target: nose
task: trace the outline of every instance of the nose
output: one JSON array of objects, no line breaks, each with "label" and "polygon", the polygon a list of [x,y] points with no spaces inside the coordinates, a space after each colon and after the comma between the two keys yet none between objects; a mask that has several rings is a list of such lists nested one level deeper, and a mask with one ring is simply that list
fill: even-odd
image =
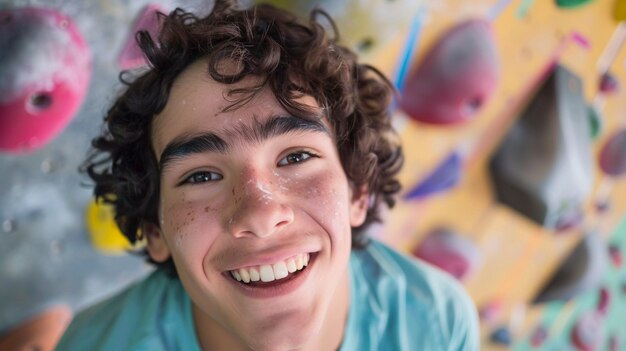
[{"label": "nose", "polygon": [[284,227],[293,221],[294,217],[294,213],[292,209],[285,201],[286,195],[282,191],[277,191],[271,180],[254,171],[245,170],[233,186],[232,195],[232,209],[226,217],[227,224],[226,225],[232,235],[237,238],[249,236],[266,237],[278,232]]}]

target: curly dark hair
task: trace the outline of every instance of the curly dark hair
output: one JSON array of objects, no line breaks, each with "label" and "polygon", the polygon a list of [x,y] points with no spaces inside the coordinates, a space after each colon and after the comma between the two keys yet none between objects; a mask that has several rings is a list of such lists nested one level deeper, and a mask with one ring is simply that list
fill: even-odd
[{"label": "curly dark hair", "polygon": [[[364,229],[374,221],[380,221],[379,208],[382,201],[392,208],[394,196],[401,188],[396,177],[403,162],[403,155],[396,135],[391,126],[389,106],[393,89],[389,81],[374,67],[357,63],[356,54],[339,44],[336,27],[328,15],[320,10],[314,10],[307,22],[284,10],[264,4],[242,9],[232,2],[217,0],[212,11],[207,17],[202,18],[178,8],[168,15],[159,14],[161,29],[156,42],[146,31],[138,32],[136,38],[149,63],[149,69],[129,80],[129,72],[121,72],[120,79],[127,87],[106,114],[104,132],[92,141],[93,148],[81,169],[95,182],[95,195],[114,206],[116,223],[132,244],[139,240],[141,223],[148,222],[158,226],[159,182],[159,167],[151,142],[151,125],[154,117],[165,107],[173,81],[186,67],[198,59],[206,59],[208,75],[217,82],[232,84],[249,75],[263,77],[258,85],[229,91],[229,97],[237,97],[227,109],[234,109],[244,104],[264,87],[269,87],[281,105],[295,116],[311,116],[312,110],[294,100],[306,94],[312,96],[325,111],[333,131],[343,168],[354,189],[366,188],[371,197],[365,222],[353,230],[353,246],[359,248],[366,244]],[[224,59],[234,62],[239,72],[221,73],[219,65]],[[322,15],[334,29],[334,37],[330,37],[318,20]],[[161,264],[151,261],[175,274],[171,259]]]}]

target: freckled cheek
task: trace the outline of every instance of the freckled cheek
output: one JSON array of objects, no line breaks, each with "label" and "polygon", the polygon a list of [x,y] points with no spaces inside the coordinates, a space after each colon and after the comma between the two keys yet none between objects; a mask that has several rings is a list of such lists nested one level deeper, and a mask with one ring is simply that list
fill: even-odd
[{"label": "freckled cheek", "polygon": [[346,182],[339,179],[335,179],[330,176],[320,175],[294,182],[290,188],[291,195],[297,197],[298,206],[305,210],[310,215],[321,224],[334,232],[346,230],[349,226],[348,208],[349,202],[349,195]]},{"label": "freckled cheek", "polygon": [[170,249],[182,251],[186,254],[195,251],[201,251],[210,245],[216,236],[215,209],[203,203],[196,203],[186,200],[181,200],[164,207],[162,213],[162,223],[163,231],[169,244]]}]

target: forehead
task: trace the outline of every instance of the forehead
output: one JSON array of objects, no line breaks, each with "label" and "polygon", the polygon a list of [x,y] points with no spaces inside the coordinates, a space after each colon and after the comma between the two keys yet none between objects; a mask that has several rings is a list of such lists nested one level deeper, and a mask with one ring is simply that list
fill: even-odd
[{"label": "forehead", "polygon": [[[158,157],[170,141],[182,135],[193,134],[200,132],[217,132],[227,130],[231,130],[240,126],[248,126],[276,116],[284,116],[288,114],[279,103],[269,88],[264,88],[247,103],[235,109],[224,112],[224,109],[234,103],[238,96],[230,97],[226,94],[232,89],[243,88],[259,83],[260,77],[246,77],[236,84],[222,84],[213,80],[207,72],[207,63],[203,60],[198,60],[185,69],[177,78],[171,88],[166,106],[153,120],[151,132],[153,149]],[[298,101],[314,107],[318,106],[313,98],[308,95]]]}]

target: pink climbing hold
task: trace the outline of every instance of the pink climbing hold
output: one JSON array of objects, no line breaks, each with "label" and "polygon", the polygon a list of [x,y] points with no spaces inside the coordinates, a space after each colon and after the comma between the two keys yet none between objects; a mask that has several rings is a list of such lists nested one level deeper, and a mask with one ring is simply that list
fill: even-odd
[{"label": "pink climbing hold", "polygon": [[497,321],[501,317],[503,313],[504,307],[502,300],[498,299],[494,299],[485,304],[480,310],[479,313],[481,320],[488,323],[493,323]]},{"label": "pink climbing hold", "polygon": [[599,297],[597,307],[597,311],[605,316],[608,311],[611,300],[611,295],[610,291],[606,288],[602,288],[599,293]]},{"label": "pink climbing hold", "polygon": [[149,33],[152,38],[156,40],[159,31],[160,25],[158,18],[158,13],[165,13],[164,8],[157,4],[148,4],[142,11],[136,19],[118,59],[118,63],[121,69],[132,69],[147,65],[145,57],[138,45],[136,39],[136,34],[138,31],[145,30]]},{"label": "pink climbing hold", "polygon": [[575,324],[571,332],[571,340],[575,347],[581,351],[589,351],[598,350],[604,339],[605,331],[604,325],[611,300],[611,292],[605,287],[600,290],[596,310],[585,313]]},{"label": "pink climbing hold", "polygon": [[575,346],[577,350],[584,351],[591,351],[598,350],[601,345],[604,338],[604,329],[605,315],[597,311],[589,311],[583,315],[575,324],[571,331],[570,337],[571,343]]},{"label": "pink climbing hold", "polygon": [[547,339],[548,337],[548,331],[545,326],[541,325],[538,325],[533,331],[530,338],[530,343],[533,348],[538,348],[542,346]]},{"label": "pink climbing hold", "polygon": [[426,55],[422,62],[407,80],[400,101],[400,107],[412,118],[421,122],[436,124],[451,124],[463,122],[472,118],[491,96],[499,80],[499,62],[490,23],[485,20],[476,19],[464,22],[454,27],[443,36]]},{"label": "pink climbing hold", "polygon": [[615,268],[620,268],[623,264],[623,255],[621,250],[617,245],[611,244],[608,249],[609,251],[609,255],[612,263]]},{"label": "pink climbing hold", "polygon": [[18,153],[35,150],[44,146],[63,130],[77,112],[85,97],[91,75],[91,59],[88,47],[78,29],[69,18],[54,10],[30,7],[0,10],[0,78],[0,151]]},{"label": "pink climbing hold", "polygon": [[477,267],[481,259],[481,255],[477,247],[472,243],[458,234],[444,228],[440,228],[430,233],[418,246],[412,253],[417,257],[444,270],[456,278],[462,280],[472,271]]},{"label": "pink climbing hold", "polygon": [[601,169],[607,174],[611,176],[620,176],[626,174],[626,129],[624,129],[611,136],[603,147],[600,153],[599,162]]}]

